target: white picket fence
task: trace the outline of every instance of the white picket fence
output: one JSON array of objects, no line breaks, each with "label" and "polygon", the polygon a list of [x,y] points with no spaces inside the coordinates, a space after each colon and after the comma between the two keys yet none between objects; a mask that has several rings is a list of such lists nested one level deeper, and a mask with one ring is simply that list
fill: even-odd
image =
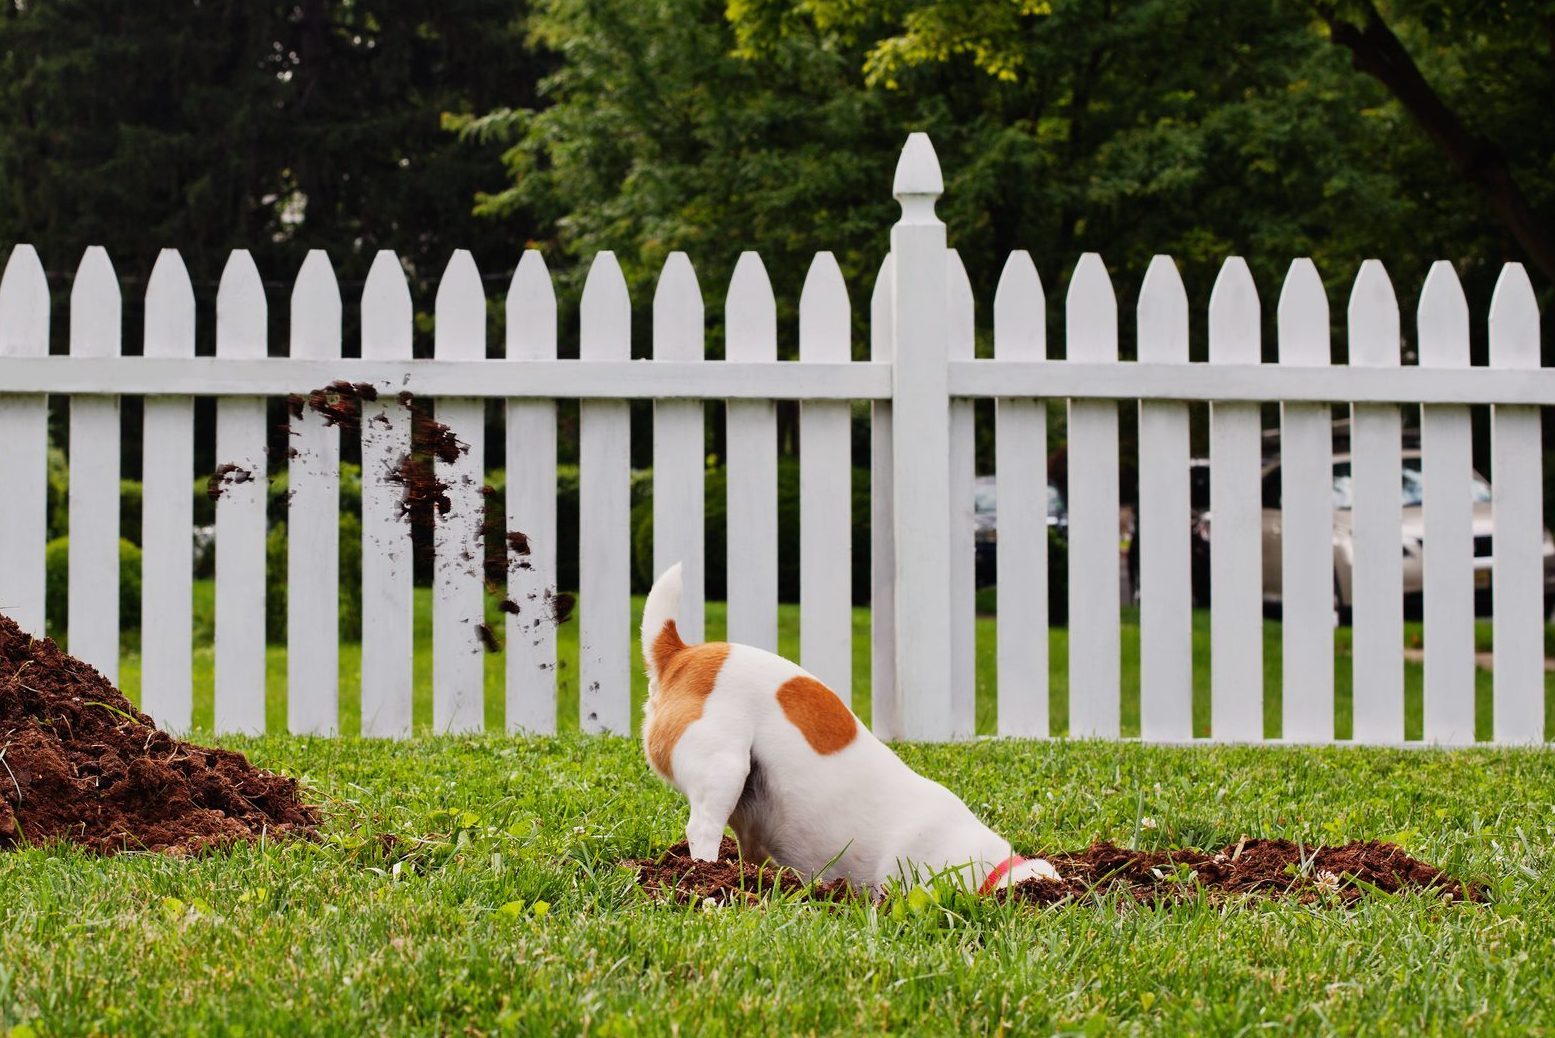
[{"label": "white picket fence", "polygon": [[[485,290],[469,253],[455,253],[436,293],[435,358],[411,360],[412,301],[400,263],[379,253],[361,294],[361,359],[341,359],[342,298],[327,256],[310,253],[292,292],[290,358],[267,358],[267,296],[247,253],[232,254],[217,292],[216,356],[194,357],[194,292],[177,252],[163,251],[146,289],[144,357],[120,357],[121,294],[106,252],[89,248],[70,292],[69,356],[48,356],[49,294],[40,260],[28,245],[13,249],[0,294],[0,607],[30,631],[43,631],[47,393],[70,397],[69,648],[114,678],[118,660],[119,399],[145,396],[143,707],[174,730],[190,725],[192,396],[218,396],[216,457],[256,476],[228,486],[216,507],[215,726],[220,733],[264,730],[265,399],[348,380],[383,390],[364,415],[362,733],[407,736],[412,719],[412,579],[410,534],[387,474],[409,447],[409,416],[395,394],[425,396],[471,450],[441,472],[453,505],[436,530],[432,696],[436,731],[468,732],[483,727],[481,512],[484,398],[506,402],[507,525],[530,536],[529,567],[510,567],[507,593],[525,609],[505,618],[506,728],[546,733],[556,726],[556,631],[529,607],[556,582],[556,400],[580,398],[580,721],[585,731],[629,732],[629,399],[654,400],[654,568],[686,560],[685,634],[703,636],[703,400],[727,401],[729,638],[774,649],[777,641],[777,400],[801,400],[801,662],[846,698],[851,694],[849,401],[872,401],[872,713],[875,730],[893,739],[965,739],[974,735],[973,399],[996,398],[998,511],[997,726],[1002,735],[1049,735],[1046,495],[1047,407],[1067,405],[1070,532],[1069,735],[1120,736],[1118,401],[1138,402],[1141,541],[1140,729],[1146,741],[1191,739],[1189,401],[1210,403],[1212,494],[1212,737],[1219,742],[1263,740],[1260,401],[1281,403],[1284,740],[1321,743],[1334,739],[1331,404],[1351,404],[1354,483],[1354,742],[1395,745],[1405,738],[1400,527],[1401,405],[1422,405],[1426,526],[1424,740],[1473,742],[1475,682],[1469,405],[1494,405],[1494,741],[1542,742],[1544,728],[1543,533],[1539,407],[1555,404],[1555,373],[1539,368],[1538,306],[1521,265],[1504,267],[1489,314],[1490,367],[1469,367],[1469,310],[1451,265],[1435,265],[1421,295],[1419,365],[1401,366],[1399,308],[1383,266],[1369,261],[1348,300],[1350,365],[1330,366],[1329,305],[1312,262],[1293,262],[1278,301],[1279,364],[1260,364],[1260,300],[1245,262],[1227,259],[1209,303],[1209,363],[1188,363],[1188,298],[1170,258],[1153,260],[1138,299],[1138,361],[1118,361],[1118,303],[1100,256],[1082,256],[1065,296],[1066,360],[1046,360],[1044,288],[1027,253],[1011,254],[994,298],[994,359],[973,359],[973,288],[933,209],[943,183],[929,140],[918,133],[905,146],[894,186],[903,211],[870,300],[871,361],[852,361],[850,294],[830,253],[816,255],[800,298],[799,361],[778,362],[775,298],[759,256],[742,255],[726,294],[726,360],[705,362],[702,290],[684,253],[668,259],[653,298],[653,361],[630,360],[631,299],[613,254],[595,256],[582,297],[580,359],[559,360],[553,283],[538,252],[525,253],[507,292],[505,359],[486,360]],[[290,462],[287,727],[303,734],[337,731],[338,430],[305,411]]]}]

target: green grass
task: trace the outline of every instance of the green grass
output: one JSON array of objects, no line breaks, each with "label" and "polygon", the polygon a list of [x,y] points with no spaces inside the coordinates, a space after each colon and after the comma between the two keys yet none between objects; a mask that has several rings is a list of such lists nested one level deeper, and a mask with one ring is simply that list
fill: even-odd
[{"label": "green grass", "polygon": [[1490,886],[1488,905],[1443,905],[1426,896],[1368,897],[1354,910],[1256,902],[1120,911],[1109,905],[1022,911],[971,898],[916,912],[785,902],[758,909],[687,910],[649,902],[615,861],[660,851],[680,836],[685,809],[676,795],[649,777],[637,747],[623,738],[422,738],[408,744],[281,737],[229,741],[263,764],[298,775],[329,811],[322,843],[247,847],[190,861],[135,855],[100,860],[63,848],[0,853],[0,1034],[501,1034],[1086,1034],[1548,1034],[1555,1006],[1555,768],[1548,753],[1504,750],[1408,751],[1268,747],[1168,748],[1125,743],[1012,741],[902,748],[909,763],[948,785],[1024,850],[1072,848],[1099,837],[1151,846],[1228,844],[1244,834],[1327,842],[1394,835],[1417,854]]},{"label": "green grass", "polygon": [[[198,581],[195,588],[195,730],[210,731],[213,717],[213,652],[209,643],[215,599],[211,581]],[[977,730],[984,735],[996,732],[996,635],[994,618],[981,615],[976,622]],[[418,587],[415,594],[415,721],[419,732],[431,732],[430,590]],[[1124,610],[1121,634],[1122,726],[1125,736],[1138,736],[1140,672],[1138,610]],[[558,627],[558,729],[564,732],[578,729],[577,620]],[[1194,732],[1200,738],[1210,734],[1209,615],[1200,609],[1194,613]],[[1281,728],[1281,625],[1272,619],[1264,624],[1265,735],[1277,738]],[[1055,734],[1067,732],[1068,631],[1057,627],[1050,632],[1050,723]],[[867,723],[870,717],[869,610],[853,610],[853,708]],[[341,731],[352,735],[360,732],[360,648],[347,642],[340,649]],[[1335,683],[1338,738],[1351,736],[1350,628],[1336,630]],[[285,731],[286,654],[283,646],[267,649],[268,730]],[[1423,667],[1418,663],[1405,663],[1405,737],[1416,740],[1422,735]],[[503,730],[503,658],[493,653],[485,657],[487,730]],[[1476,671],[1477,736],[1491,738],[1491,672]],[[779,606],[780,651],[797,660],[799,652],[799,622],[797,606]],[[140,663],[134,640],[127,638],[121,661],[121,685],[132,700],[139,702]],[[641,598],[632,601],[633,719],[637,720],[646,689],[635,633]],[[707,605],[707,631],[710,638],[722,637],[726,624],[725,606],[717,602]],[[1555,675],[1546,675],[1546,739],[1555,739]],[[1422,645],[1421,625],[1413,622],[1405,626],[1406,645]],[[1476,644],[1489,648],[1490,622],[1476,623]],[[488,599],[488,622],[500,632],[502,616]]]}]

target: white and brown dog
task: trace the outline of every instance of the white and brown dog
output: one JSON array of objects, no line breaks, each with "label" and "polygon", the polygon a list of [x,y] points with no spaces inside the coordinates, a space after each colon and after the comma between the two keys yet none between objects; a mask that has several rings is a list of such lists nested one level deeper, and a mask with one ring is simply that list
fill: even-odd
[{"label": "white and brown dog", "polygon": [[951,875],[979,893],[1032,877],[1059,878],[1050,863],[1013,854],[1010,843],[986,826],[950,791],[913,771],[867,729],[835,693],[791,661],[752,646],[724,643],[684,644],[675,621],[683,589],[680,564],[658,577],[642,611],[642,642],[650,686],[643,727],[646,756],[654,771],[686,796],[691,810],[686,834],[693,859],[715,861],[726,824],[732,827],[746,859],[767,859],[822,881],[842,876],[855,885],[878,889],[896,877],[920,884],[937,875]]}]

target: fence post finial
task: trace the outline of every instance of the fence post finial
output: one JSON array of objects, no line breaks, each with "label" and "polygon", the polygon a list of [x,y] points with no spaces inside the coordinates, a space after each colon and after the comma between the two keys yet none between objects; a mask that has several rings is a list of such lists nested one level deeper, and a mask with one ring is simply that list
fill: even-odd
[{"label": "fence post finial", "polygon": [[928,135],[923,132],[913,132],[909,137],[901,152],[894,176],[893,194],[902,206],[902,224],[936,224],[940,222],[934,212],[936,201],[944,191],[943,178],[936,154]]}]

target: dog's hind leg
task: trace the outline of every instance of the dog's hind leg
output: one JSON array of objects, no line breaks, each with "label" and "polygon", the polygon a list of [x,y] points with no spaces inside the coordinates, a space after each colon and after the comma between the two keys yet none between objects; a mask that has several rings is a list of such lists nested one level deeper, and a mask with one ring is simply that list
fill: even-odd
[{"label": "dog's hind leg", "polygon": [[689,802],[690,814],[686,832],[692,858],[703,861],[716,861],[725,828],[743,793],[750,766],[750,747],[747,741],[731,742],[728,733],[704,722],[690,726],[675,748],[673,757],[675,782]]}]

